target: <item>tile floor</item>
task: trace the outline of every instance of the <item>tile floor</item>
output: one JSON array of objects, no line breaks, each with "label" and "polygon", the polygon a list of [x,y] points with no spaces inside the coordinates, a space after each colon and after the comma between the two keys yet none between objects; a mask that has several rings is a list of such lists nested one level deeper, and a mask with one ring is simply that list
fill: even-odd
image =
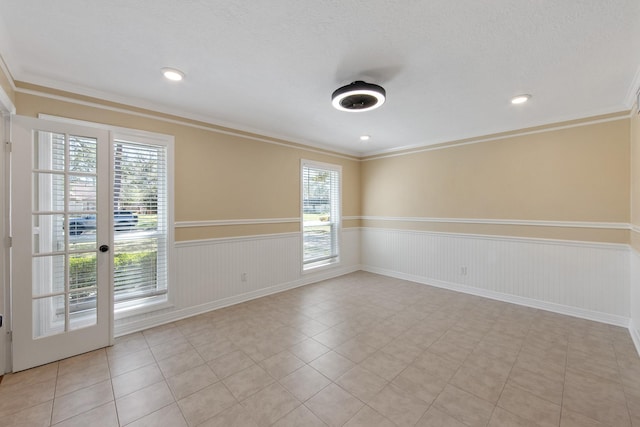
[{"label": "tile floor", "polygon": [[435,427],[458,426],[640,426],[640,360],[625,329],[361,272],[353,274],[226,308],[121,338],[111,347],[12,375],[6,375],[0,386],[0,425],[5,426],[243,426],[431,426]]}]

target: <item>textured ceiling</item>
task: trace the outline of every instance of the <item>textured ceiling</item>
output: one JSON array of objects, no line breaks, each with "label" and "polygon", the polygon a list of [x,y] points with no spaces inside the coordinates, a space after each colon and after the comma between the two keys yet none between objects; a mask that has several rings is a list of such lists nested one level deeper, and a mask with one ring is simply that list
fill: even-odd
[{"label": "textured ceiling", "polygon": [[[546,0],[524,1],[500,0],[402,0],[321,0],[220,1],[208,0],[63,0],[0,0],[0,51],[14,79],[147,108],[353,154],[367,154],[442,142],[630,109],[640,82],[640,0]],[[338,112],[331,107],[330,96],[334,89],[357,79],[385,86],[388,101],[378,110],[361,113]],[[162,79],[159,68],[167,66],[184,70],[187,79],[177,85]],[[529,104],[512,106],[508,99],[522,92],[534,95]],[[371,141],[360,142],[359,135],[370,134]]]}]

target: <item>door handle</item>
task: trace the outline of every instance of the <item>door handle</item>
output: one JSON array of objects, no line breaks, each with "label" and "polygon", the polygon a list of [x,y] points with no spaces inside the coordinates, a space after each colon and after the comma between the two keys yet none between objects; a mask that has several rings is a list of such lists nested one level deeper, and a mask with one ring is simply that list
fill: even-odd
[{"label": "door handle", "polygon": [[107,245],[101,245],[99,248],[100,252],[107,252],[109,250],[109,246]]}]

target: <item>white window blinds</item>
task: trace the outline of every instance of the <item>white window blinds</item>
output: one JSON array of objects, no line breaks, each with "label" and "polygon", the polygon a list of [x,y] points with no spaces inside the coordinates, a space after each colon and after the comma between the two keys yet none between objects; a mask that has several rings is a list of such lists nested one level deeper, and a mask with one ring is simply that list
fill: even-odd
[{"label": "white window blinds", "polygon": [[115,139],[113,148],[114,170],[113,194],[114,250],[114,297],[116,308],[124,302],[162,296],[167,293],[167,250],[168,213],[167,190],[167,146],[158,145]]},{"label": "white window blinds", "polygon": [[340,166],[304,161],[302,161],[302,197],[303,235],[303,264],[305,269],[324,265],[338,261],[339,249],[341,170]]}]

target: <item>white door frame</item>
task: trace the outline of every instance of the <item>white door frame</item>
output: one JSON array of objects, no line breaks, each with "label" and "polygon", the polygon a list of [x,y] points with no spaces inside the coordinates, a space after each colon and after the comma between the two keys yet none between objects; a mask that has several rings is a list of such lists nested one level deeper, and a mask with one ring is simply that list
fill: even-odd
[{"label": "white door frame", "polygon": [[11,115],[15,114],[16,110],[11,100],[2,87],[0,87],[0,138],[2,138],[0,152],[0,198],[0,232],[2,237],[0,243],[0,313],[3,317],[3,323],[0,329],[0,376],[11,370],[11,356],[10,333],[11,329],[10,316],[10,256],[10,210],[10,193],[9,189],[10,179],[10,157],[9,153],[11,137]]}]

